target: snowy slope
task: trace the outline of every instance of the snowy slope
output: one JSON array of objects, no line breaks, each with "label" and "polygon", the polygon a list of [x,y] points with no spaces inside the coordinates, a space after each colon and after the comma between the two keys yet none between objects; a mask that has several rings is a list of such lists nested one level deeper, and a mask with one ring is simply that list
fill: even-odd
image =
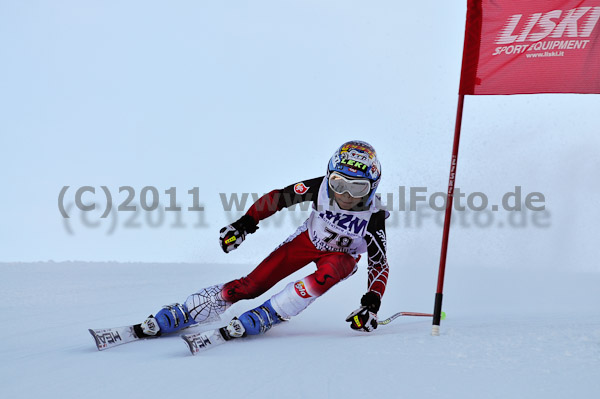
[{"label": "snowy slope", "polygon": [[[445,306],[448,315],[439,338],[430,336],[430,320],[401,318],[369,335],[352,332],[342,320],[355,307],[366,283],[364,264],[356,275],[339,285],[290,322],[269,331],[267,335],[234,342],[192,358],[182,340],[175,336],[129,344],[99,353],[86,329],[116,326],[138,322],[164,304],[183,300],[187,294],[205,285],[220,282],[248,273],[252,265],[219,265],[67,262],[59,263],[0,264],[0,317],[3,327],[0,332],[0,381],[5,398],[60,397],[178,397],[184,393],[204,397],[327,397],[498,398],[592,398],[600,388],[600,313],[596,306],[600,299],[598,274],[573,273],[551,274],[468,268],[449,270]],[[429,273],[398,267],[391,281],[379,316],[386,317],[397,310],[431,312],[433,289]],[[226,319],[260,303],[282,286],[282,282],[263,297],[234,305],[228,312]],[[311,266],[296,274],[297,278],[309,273]]]}]

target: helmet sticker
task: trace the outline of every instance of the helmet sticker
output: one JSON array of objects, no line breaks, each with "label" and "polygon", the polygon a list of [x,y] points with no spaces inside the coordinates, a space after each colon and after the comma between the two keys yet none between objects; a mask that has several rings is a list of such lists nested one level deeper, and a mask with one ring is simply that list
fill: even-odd
[{"label": "helmet sticker", "polygon": [[338,166],[340,162],[340,158],[338,154],[336,153],[338,152],[336,152],[333,157],[333,166],[336,167]]},{"label": "helmet sticker", "polygon": [[368,166],[364,163],[350,159],[342,159],[340,163],[349,167],[365,172],[368,170]]},{"label": "helmet sticker", "polygon": [[343,154],[348,152],[348,155],[355,154],[366,153],[369,159],[374,159],[375,155],[374,151],[370,148],[364,145],[360,142],[350,142],[343,145],[339,152]]},{"label": "helmet sticker", "polygon": [[342,156],[346,159],[350,159],[362,162],[367,162],[368,158],[368,155],[360,152],[354,149],[349,150],[351,151],[346,152],[342,152]]},{"label": "helmet sticker", "polygon": [[376,180],[379,175],[379,168],[377,167],[377,163],[374,162],[371,167],[370,172],[372,178]]}]

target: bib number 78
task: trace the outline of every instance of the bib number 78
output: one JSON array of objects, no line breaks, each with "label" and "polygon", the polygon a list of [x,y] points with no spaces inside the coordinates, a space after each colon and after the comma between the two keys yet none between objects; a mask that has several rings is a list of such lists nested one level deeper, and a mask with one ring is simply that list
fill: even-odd
[{"label": "bib number 78", "polygon": [[336,243],[338,247],[342,248],[346,248],[350,246],[353,240],[352,238],[347,236],[341,235],[325,227],[325,231],[330,235],[326,237],[325,236],[324,240],[326,243],[330,243],[330,242],[335,240]]}]

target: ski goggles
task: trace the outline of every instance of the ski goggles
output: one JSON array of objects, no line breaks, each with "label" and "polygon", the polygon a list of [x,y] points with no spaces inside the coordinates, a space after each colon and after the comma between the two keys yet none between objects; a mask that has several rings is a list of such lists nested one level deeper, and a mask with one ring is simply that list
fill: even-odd
[{"label": "ski goggles", "polygon": [[329,188],[334,192],[338,194],[342,194],[346,192],[354,198],[361,198],[365,196],[370,192],[371,188],[371,184],[369,180],[365,179],[349,179],[335,172],[330,175],[328,182]]}]

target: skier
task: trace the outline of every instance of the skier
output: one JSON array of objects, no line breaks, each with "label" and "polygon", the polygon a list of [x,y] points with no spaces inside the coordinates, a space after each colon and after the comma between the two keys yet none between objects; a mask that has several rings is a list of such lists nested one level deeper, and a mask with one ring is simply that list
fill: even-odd
[{"label": "skier", "polygon": [[298,314],[333,286],[354,273],[361,253],[368,252],[368,291],[361,297],[360,306],[346,318],[352,329],[369,332],[377,328],[377,314],[386,285],[389,271],[386,256],[385,218],[390,214],[377,208],[375,193],[381,178],[381,167],[373,146],[361,141],[350,141],[339,147],[329,161],[326,176],[303,181],[264,195],[238,220],[220,230],[219,243],[226,253],[238,248],[248,235],[257,231],[259,221],[286,207],[306,201],[312,201],[312,211],[308,219],[247,276],[222,284],[211,286],[189,296],[184,303],[169,305],[134,328],[138,337],[152,337],[177,331],[195,324],[214,321],[234,303],[240,300],[255,298],[264,293],[281,280],[312,262],[316,263],[317,270],[304,278],[290,283],[260,306],[232,319],[228,325],[220,330],[225,340],[263,333],[273,326]]}]

